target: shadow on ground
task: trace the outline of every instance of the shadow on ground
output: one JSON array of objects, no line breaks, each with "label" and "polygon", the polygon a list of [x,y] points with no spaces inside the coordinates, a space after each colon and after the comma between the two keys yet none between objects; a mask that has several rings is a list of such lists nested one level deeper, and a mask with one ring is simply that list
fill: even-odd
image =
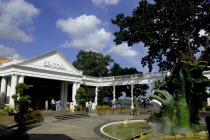
[{"label": "shadow on ground", "polygon": [[18,135],[14,136],[14,134],[12,137],[12,135],[5,137],[0,137],[1,140],[13,140],[11,139],[18,140],[74,140],[68,136],[67,136],[63,134],[35,134],[29,135],[25,134],[23,135]]}]

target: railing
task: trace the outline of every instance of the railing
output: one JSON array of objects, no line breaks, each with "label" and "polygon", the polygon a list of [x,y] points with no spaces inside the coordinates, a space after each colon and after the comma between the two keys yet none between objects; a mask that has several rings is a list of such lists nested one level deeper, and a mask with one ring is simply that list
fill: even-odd
[{"label": "railing", "polygon": [[154,77],[158,77],[165,76],[167,72],[154,72],[152,73],[147,73],[143,74],[144,79],[145,78]]},{"label": "railing", "polygon": [[84,76],[83,79],[85,80],[98,81],[100,80],[100,78],[91,76]]},{"label": "railing", "polygon": [[153,73],[138,74],[128,75],[117,76],[105,77],[101,77],[101,78],[89,76],[84,76],[83,79],[86,80],[91,80],[96,81],[100,82],[99,81],[103,82],[108,81],[112,81],[127,80],[134,80],[146,78],[157,77],[161,77],[166,75],[166,72],[155,72]]}]

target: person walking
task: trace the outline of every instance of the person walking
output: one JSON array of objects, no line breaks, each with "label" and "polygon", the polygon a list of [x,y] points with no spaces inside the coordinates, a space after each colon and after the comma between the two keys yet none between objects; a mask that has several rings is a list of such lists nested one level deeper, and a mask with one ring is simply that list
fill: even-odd
[{"label": "person walking", "polygon": [[56,109],[56,102],[54,98],[51,100],[52,110],[53,111],[57,110]]}]

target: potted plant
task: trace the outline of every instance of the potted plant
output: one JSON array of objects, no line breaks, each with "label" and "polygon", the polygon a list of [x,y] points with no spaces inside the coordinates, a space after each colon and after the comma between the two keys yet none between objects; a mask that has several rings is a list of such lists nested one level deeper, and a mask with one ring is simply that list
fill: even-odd
[{"label": "potted plant", "polygon": [[79,105],[74,105],[75,111],[80,111],[80,109]]},{"label": "potted plant", "polygon": [[78,102],[80,106],[80,110],[84,110],[82,109],[84,108],[87,96],[85,89],[86,88],[80,87],[77,89],[77,92],[75,96],[76,101]]},{"label": "potted plant", "polygon": [[203,102],[203,107],[201,107],[201,111],[207,111],[207,107],[206,109],[207,105],[207,102]]}]

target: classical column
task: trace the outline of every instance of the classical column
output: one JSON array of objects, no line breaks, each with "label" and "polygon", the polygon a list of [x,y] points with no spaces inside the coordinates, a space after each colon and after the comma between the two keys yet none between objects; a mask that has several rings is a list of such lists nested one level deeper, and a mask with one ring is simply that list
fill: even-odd
[{"label": "classical column", "polygon": [[77,83],[77,85],[76,89],[78,89],[80,87],[81,83]]},{"label": "classical column", "polygon": [[64,88],[65,88],[64,91],[64,96],[63,107],[65,110],[67,101],[68,91],[68,83],[66,81]]},{"label": "classical column", "polygon": [[9,104],[9,100],[10,100],[8,96],[10,94],[11,88],[11,77],[9,77],[7,78],[7,82],[6,95],[6,99],[5,103],[8,104]]},{"label": "classical column", "polygon": [[12,95],[16,94],[16,87],[18,80],[18,75],[13,74],[11,78],[11,88],[10,92],[8,96],[9,96],[9,104],[13,106],[14,106],[15,102],[14,104],[14,99],[12,99]]},{"label": "classical column", "polygon": [[60,100],[62,103],[62,107],[64,107],[63,104],[64,106],[64,102],[65,98],[64,100],[65,96],[65,83],[63,82],[61,82],[61,87],[60,96]]},{"label": "classical column", "polygon": [[113,87],[113,100],[115,103],[115,84]]},{"label": "classical column", "polygon": [[73,83],[72,90],[72,99],[74,106],[76,103],[76,99],[75,98],[76,92],[77,88],[76,90],[77,86],[77,83],[75,83],[77,82]]},{"label": "classical column", "polygon": [[97,106],[98,96],[98,87],[96,85],[95,92],[95,103]]},{"label": "classical column", "polygon": [[22,74],[20,77],[19,75],[18,84],[20,83],[24,83],[24,76]]},{"label": "classical column", "polygon": [[131,84],[131,109],[135,108],[134,107],[133,100],[133,86],[135,85]]},{"label": "classical column", "polygon": [[6,77],[2,77],[1,84],[0,97],[0,105],[1,105],[5,104],[5,100],[7,85],[7,78]]}]

